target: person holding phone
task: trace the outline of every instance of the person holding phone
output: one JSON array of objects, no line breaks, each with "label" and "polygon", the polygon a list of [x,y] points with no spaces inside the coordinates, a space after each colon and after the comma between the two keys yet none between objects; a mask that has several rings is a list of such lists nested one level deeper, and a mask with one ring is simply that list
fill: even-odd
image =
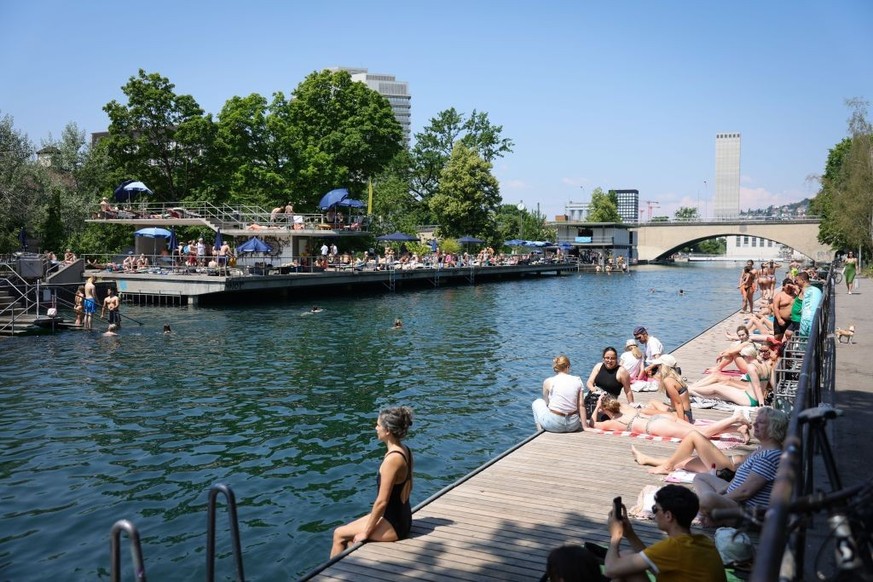
[{"label": "person holding phone", "polygon": [[[613,508],[608,517],[610,543],[605,559],[605,575],[613,579],[620,578],[626,581],[649,580],[647,572],[651,572],[659,582],[672,581],[726,581],[724,566],[714,543],[707,535],[691,533],[691,524],[699,509],[699,501],[695,493],[682,486],[670,484],[660,489],[655,495],[655,503],[652,510],[658,528],[666,533],[668,537],[647,547],[635,532],[619,497],[614,502],[618,509]],[[620,546],[623,539],[627,539],[632,551],[622,551]]]}]

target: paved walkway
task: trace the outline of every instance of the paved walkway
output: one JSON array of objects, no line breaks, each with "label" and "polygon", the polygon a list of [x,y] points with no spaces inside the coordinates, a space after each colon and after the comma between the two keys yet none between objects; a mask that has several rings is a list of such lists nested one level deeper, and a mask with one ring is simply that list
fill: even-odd
[{"label": "paved walkway", "polygon": [[[873,386],[870,363],[873,353],[869,348],[873,343],[873,280],[866,278],[859,280],[860,288],[848,296],[845,284],[837,286],[835,327],[845,329],[854,324],[856,332],[853,343],[836,343],[836,389],[833,405],[843,411],[843,416],[832,422],[833,430],[830,434],[837,465],[844,488],[864,481],[873,476],[873,447],[870,442],[873,435]],[[814,521],[815,527],[808,534],[806,553],[806,579],[815,580],[814,561],[817,553],[829,533],[826,521],[823,517]],[[814,481],[817,489],[830,490],[830,485],[820,457],[817,461]]]}]

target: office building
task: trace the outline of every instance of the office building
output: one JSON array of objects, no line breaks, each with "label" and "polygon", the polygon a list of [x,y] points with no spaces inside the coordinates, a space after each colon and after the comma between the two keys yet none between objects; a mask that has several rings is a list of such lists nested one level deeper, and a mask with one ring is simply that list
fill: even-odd
[{"label": "office building", "polygon": [[635,223],[639,222],[639,191],[635,189],[629,189],[625,190],[613,190],[617,198],[617,207],[618,213],[623,223]]},{"label": "office building", "polygon": [[715,218],[734,218],[739,216],[740,208],[739,196],[740,178],[741,133],[721,133],[716,135],[716,166],[715,193],[713,201],[713,214]]},{"label": "office building", "polygon": [[411,137],[411,97],[409,93],[407,82],[397,81],[394,75],[369,73],[367,68],[336,67],[329,69],[335,71],[344,71],[349,73],[353,81],[361,82],[387,99],[398,122],[402,128],[405,141],[409,144]]}]

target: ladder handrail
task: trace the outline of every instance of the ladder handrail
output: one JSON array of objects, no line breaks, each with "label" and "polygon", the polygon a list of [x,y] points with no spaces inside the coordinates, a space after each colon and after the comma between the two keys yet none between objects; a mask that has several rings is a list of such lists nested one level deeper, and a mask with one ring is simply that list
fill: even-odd
[{"label": "ladder handrail", "polygon": [[235,497],[231,488],[225,484],[217,483],[210,488],[207,515],[206,582],[214,582],[215,568],[215,521],[216,499],[219,493],[224,494],[227,502],[227,507],[236,572],[236,582],[245,582],[244,572]]},{"label": "ladder handrail", "polygon": [[120,582],[120,535],[122,530],[127,531],[131,546],[131,554],[135,572],[134,571],[136,581],[146,582],[146,575],[141,546],[139,534],[137,529],[133,523],[125,519],[121,519],[114,523],[111,529],[110,551],[111,553],[111,565],[110,570],[111,582]]}]

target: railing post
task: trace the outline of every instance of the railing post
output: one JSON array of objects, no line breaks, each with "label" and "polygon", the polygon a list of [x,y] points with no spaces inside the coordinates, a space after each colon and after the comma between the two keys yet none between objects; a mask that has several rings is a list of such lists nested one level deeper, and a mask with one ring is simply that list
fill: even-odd
[{"label": "railing post", "polygon": [[236,582],[245,582],[242,555],[236,507],[235,495],[228,485],[217,483],[210,488],[208,501],[207,518],[206,581],[214,582],[215,552],[215,515],[216,499],[219,493],[224,494],[227,502],[231,539],[236,571]]},{"label": "railing post", "polygon": [[146,582],[146,576],[140,541],[139,535],[137,529],[133,523],[123,519],[116,522],[111,528],[110,541],[111,562],[110,571],[111,582],[120,582],[120,534],[122,530],[126,531],[130,540],[132,558],[135,571],[135,578],[137,581]]}]

